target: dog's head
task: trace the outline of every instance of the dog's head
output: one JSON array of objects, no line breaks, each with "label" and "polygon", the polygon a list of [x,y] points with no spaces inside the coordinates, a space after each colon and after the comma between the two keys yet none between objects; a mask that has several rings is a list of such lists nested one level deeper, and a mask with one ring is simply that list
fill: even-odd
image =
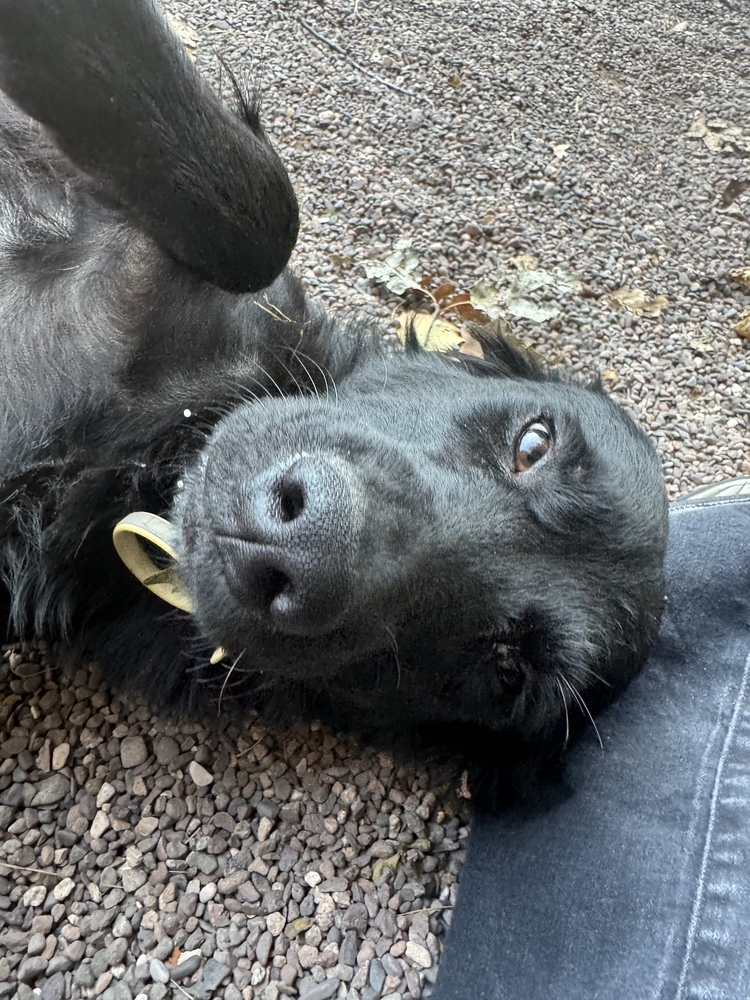
[{"label": "dog's head", "polygon": [[181,517],[184,568],[204,639],[240,656],[231,685],[320,694],[335,702],[343,724],[420,728],[450,724],[516,732],[524,742],[565,733],[572,720],[622,687],[642,663],[658,623],[664,596],[662,565],[666,542],[666,500],[658,459],[647,437],[597,385],[585,386],[542,366],[501,338],[485,338],[485,360],[441,357],[414,349],[392,359],[372,358],[322,398],[271,399],[238,408],[219,424],[185,485]]}]

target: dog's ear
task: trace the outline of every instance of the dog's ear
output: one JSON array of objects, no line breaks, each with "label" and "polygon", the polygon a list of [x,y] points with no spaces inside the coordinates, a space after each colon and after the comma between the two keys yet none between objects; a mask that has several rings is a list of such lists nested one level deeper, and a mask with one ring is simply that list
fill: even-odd
[{"label": "dog's ear", "polygon": [[492,323],[480,326],[473,326],[471,330],[472,336],[481,343],[484,356],[484,362],[489,368],[488,374],[504,377],[529,379],[536,381],[547,381],[554,378],[549,368],[540,355],[526,347],[511,334],[508,324],[501,319]]}]

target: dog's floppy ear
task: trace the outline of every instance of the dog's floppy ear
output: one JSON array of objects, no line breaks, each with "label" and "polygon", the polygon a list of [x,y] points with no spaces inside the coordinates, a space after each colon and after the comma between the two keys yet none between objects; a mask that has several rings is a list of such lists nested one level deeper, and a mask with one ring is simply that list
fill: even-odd
[{"label": "dog's floppy ear", "polygon": [[554,380],[552,372],[539,355],[527,348],[510,333],[507,324],[500,319],[493,323],[480,326],[471,326],[471,336],[481,344],[484,357],[480,359],[461,354],[456,355],[476,369],[478,374],[482,371],[491,376],[527,379],[538,381]]}]

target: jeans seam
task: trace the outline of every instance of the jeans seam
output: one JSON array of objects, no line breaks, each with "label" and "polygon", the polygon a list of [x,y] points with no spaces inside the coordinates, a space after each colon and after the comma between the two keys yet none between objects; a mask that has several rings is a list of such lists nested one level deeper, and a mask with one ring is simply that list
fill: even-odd
[{"label": "jeans seam", "polygon": [[708,508],[740,505],[744,504],[750,506],[750,498],[746,495],[739,495],[737,496],[730,496],[713,498],[707,498],[703,500],[690,501],[686,498],[685,500],[678,500],[669,506],[669,514],[670,518],[683,515],[690,512],[701,511]]},{"label": "jeans seam", "polygon": [[719,796],[724,774],[725,765],[731,749],[745,700],[750,676],[750,655],[748,655],[745,664],[741,683],[736,702],[716,769],[706,832],[697,887],[695,892],[688,932],[685,953],[675,995],[676,1000],[685,1000],[687,983],[700,923],[715,828]]}]

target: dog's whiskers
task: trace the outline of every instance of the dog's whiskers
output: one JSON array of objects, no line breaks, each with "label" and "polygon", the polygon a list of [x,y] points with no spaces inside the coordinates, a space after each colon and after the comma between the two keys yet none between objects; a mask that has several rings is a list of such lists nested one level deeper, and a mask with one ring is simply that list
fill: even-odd
[{"label": "dog's whiskers", "polygon": [[594,718],[581,694],[568,679],[562,673],[559,676],[563,683],[567,686],[576,702],[584,713],[588,718],[594,730],[601,749],[604,750],[603,742]]},{"label": "dog's whiskers", "polygon": [[400,689],[401,677],[401,667],[399,658],[398,645],[395,637],[391,629],[383,622],[383,628],[391,640],[397,671],[397,680],[396,689]]},{"label": "dog's whiskers", "polygon": [[584,664],[580,664],[575,667],[575,672],[583,674],[588,676],[607,687],[611,689],[612,684],[590,667]]},{"label": "dog's whiskers", "polygon": [[[339,403],[338,391],[335,380],[330,372],[312,357],[295,349],[294,355],[299,359],[303,358],[308,361],[316,367],[324,379],[327,395],[329,393],[332,387],[335,403]],[[329,386],[329,379],[330,381],[330,389]]]},{"label": "dog's whiskers", "polygon": [[570,734],[570,724],[568,702],[565,691],[562,685],[561,675],[558,672],[555,677],[556,684],[559,691],[564,708],[566,729],[565,734],[564,746],[568,745]]},{"label": "dog's whiskers", "polygon": [[221,711],[221,705],[223,696],[228,682],[238,663],[245,653],[245,649],[243,648],[228,669],[220,690],[217,705],[217,715],[219,715]]}]

